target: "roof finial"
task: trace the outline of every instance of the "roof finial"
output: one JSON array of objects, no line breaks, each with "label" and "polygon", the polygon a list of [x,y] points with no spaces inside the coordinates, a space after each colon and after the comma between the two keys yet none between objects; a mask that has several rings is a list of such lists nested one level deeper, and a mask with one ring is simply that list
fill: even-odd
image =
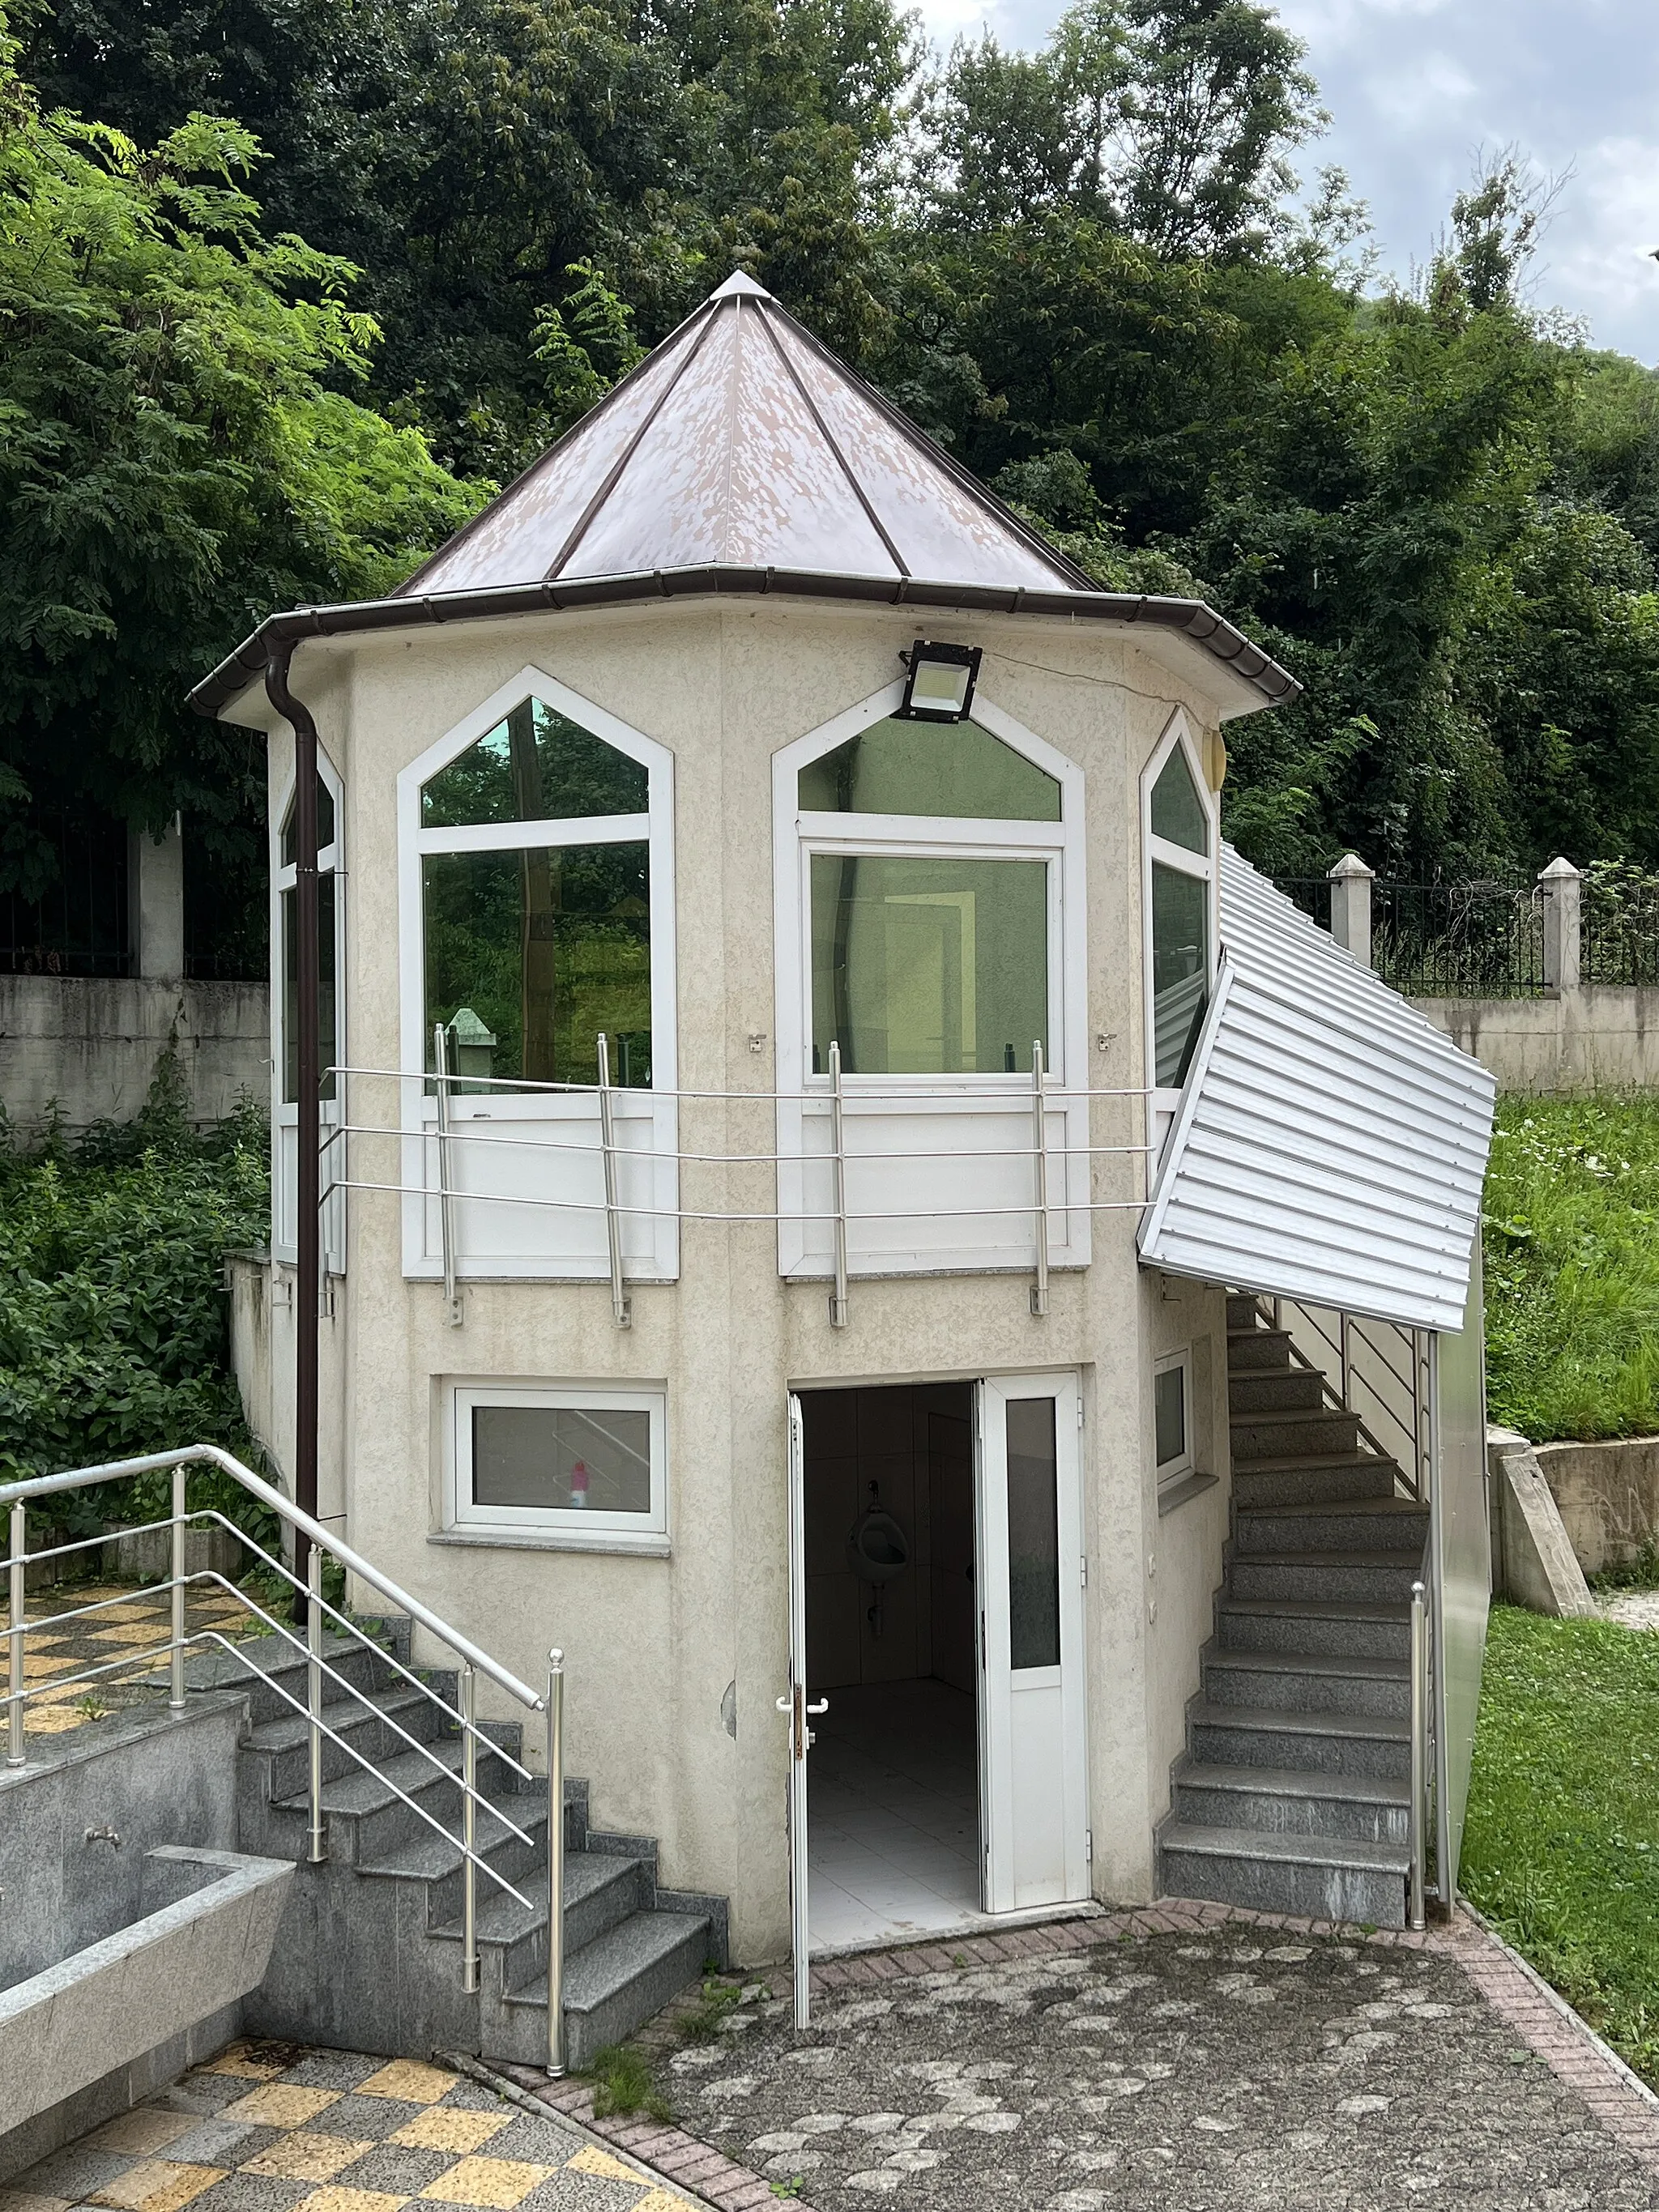
[{"label": "roof finial", "polygon": [[744,270],[738,269],[709,296],[713,301],[732,297],[748,297],[769,299],[772,296],[763,287]]}]

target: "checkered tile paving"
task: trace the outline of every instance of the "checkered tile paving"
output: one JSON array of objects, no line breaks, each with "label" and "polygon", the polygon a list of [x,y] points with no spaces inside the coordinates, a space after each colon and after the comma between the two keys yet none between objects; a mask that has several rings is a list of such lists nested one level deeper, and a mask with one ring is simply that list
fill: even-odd
[{"label": "checkered tile paving", "polygon": [[617,2156],[557,2116],[529,2114],[478,2083],[434,2065],[286,2045],[245,2041],[153,2099],[0,2188],[0,2212],[425,2212],[425,2207],[461,2208],[461,2212],[697,2212],[693,2201]]},{"label": "checkered tile paving", "polygon": [[[143,1589],[116,1583],[70,1584],[29,1596],[25,1611],[26,1735],[34,1737],[62,1735],[113,1712],[166,1701],[166,1645],[171,1635],[170,1592],[165,1589]],[[210,1628],[235,1641],[260,1628],[234,1594],[216,1584],[200,1584],[186,1592],[186,1626],[191,1633]],[[131,1656],[134,1663],[86,1680],[72,1679]],[[73,1620],[58,1617],[89,1605],[99,1609]],[[0,1596],[0,1636],[9,1625],[8,1607]],[[0,1650],[0,1678],[5,1674],[6,1656]]]}]

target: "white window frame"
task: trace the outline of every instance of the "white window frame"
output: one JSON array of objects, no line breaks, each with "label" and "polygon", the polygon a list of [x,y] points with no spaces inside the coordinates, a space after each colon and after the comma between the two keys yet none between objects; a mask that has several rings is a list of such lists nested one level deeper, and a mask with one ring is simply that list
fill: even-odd
[{"label": "white window frame", "polygon": [[[825,1111],[833,1085],[827,1071],[814,1073],[810,872],[815,854],[845,854],[1041,860],[1047,869],[1048,1022],[1046,1074],[1051,1086],[1088,1079],[1085,778],[1081,769],[977,689],[969,718],[1054,780],[1060,788],[1060,818],[1055,822],[848,813],[801,809],[798,783],[801,769],[896,712],[906,688],[902,679],[884,687],[773,755],[774,886],[779,1152],[787,1161],[803,1152],[805,1114]],[[861,1097],[879,1097],[896,1115],[934,1107],[968,1114],[992,1101],[1002,1110],[1030,1097],[1030,1061],[1014,1070],[949,1074],[844,1075],[842,1093],[854,1111]],[[1091,1218],[1085,1212],[1064,1213],[1066,1197],[1088,1198],[1088,1100],[1071,1098],[1060,1109],[1069,1158],[1051,1168],[1056,1232],[1062,1216],[1070,1224],[1068,1253],[1052,1265],[1087,1264]],[[781,1175],[780,1267],[787,1277],[802,1272],[803,1229],[788,1218],[800,1178]],[[1018,1262],[1000,1256],[962,1261],[970,1272],[1018,1267]]]},{"label": "white window frame", "polygon": [[[268,823],[271,1064],[272,1188],[272,1253],[279,1262],[297,1266],[297,1248],[283,1234],[284,1130],[297,1130],[299,1102],[284,1100],[287,1041],[285,953],[283,923],[283,896],[297,888],[297,863],[283,861],[283,828],[297,793],[297,775],[291,759],[276,793]],[[345,865],[345,787],[342,775],[319,744],[317,751],[318,775],[329,793],[334,809],[334,838],[318,851],[319,874],[334,877],[335,1048],[338,1066],[347,1065],[347,873]],[[326,1273],[344,1274],[344,1192],[336,1190],[323,1201],[321,1249]],[[320,1102],[324,1143],[345,1117],[346,1076],[336,1076],[334,1099]],[[333,1178],[330,1164],[341,1158],[338,1139],[323,1153],[322,1185],[325,1191]],[[343,1160],[335,1173],[344,1176]]]},{"label": "white window frame", "polygon": [[[1194,1441],[1193,1364],[1191,1346],[1188,1345],[1154,1361],[1152,1431],[1152,1457],[1157,1486],[1161,1492],[1173,1484],[1184,1480],[1194,1471]],[[1183,1450],[1178,1458],[1167,1463],[1158,1462],[1157,1455],[1156,1389],[1158,1378],[1171,1371],[1180,1372],[1182,1386]]]},{"label": "white window frame", "polygon": [[[407,1279],[441,1279],[443,1263],[428,1252],[426,1200],[417,1194],[430,1178],[429,1134],[435,1126],[435,1101],[427,1095],[422,859],[428,854],[647,842],[649,862],[653,1085],[650,1089],[616,1088],[614,1110],[618,1121],[649,1121],[656,1164],[652,1203],[658,1210],[655,1264],[629,1259],[629,1276],[647,1280],[673,1280],[678,1271],[677,969],[674,861],[674,757],[670,750],[560,681],[538,665],[528,663],[403,769],[398,778],[400,989],[400,1065],[403,1071],[404,1148],[403,1272]],[[647,813],[426,830],[421,822],[422,786],[532,695],[648,771]],[[550,1253],[527,1259],[470,1260],[462,1253],[456,1269],[461,1279],[605,1280],[591,1267]],[[556,1122],[592,1117],[591,1097],[504,1090],[493,1096],[518,1121]],[[451,1127],[490,1115],[491,1094],[459,1095],[451,1100]]]},{"label": "white window frame", "polygon": [[[1141,775],[1139,793],[1142,855],[1142,928],[1145,1068],[1154,1144],[1160,1144],[1183,1096],[1184,1087],[1158,1086],[1156,1024],[1153,999],[1152,866],[1154,861],[1205,881],[1208,887],[1206,1006],[1214,1000],[1219,955],[1218,844],[1220,831],[1218,803],[1206,775],[1196,735],[1184,708],[1175,709]],[[1209,826],[1209,853],[1203,856],[1152,835],[1151,825],[1152,793],[1164,768],[1176,748],[1182,750]]]},{"label": "white window frame", "polygon": [[[443,1533],[460,1540],[533,1544],[548,1548],[667,1555],[669,1544],[666,1384],[529,1381],[469,1378],[446,1385]],[[608,1411],[647,1412],[649,1418],[651,1510],[644,1516],[586,1509],[478,1506],[471,1502],[473,1408],[500,1406],[601,1413]]]}]

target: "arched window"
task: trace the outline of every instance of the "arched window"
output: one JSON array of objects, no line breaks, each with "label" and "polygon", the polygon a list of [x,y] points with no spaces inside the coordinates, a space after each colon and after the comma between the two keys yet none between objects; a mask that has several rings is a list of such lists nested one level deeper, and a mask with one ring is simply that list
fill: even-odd
[{"label": "arched window", "polygon": [[1207,1006],[1215,961],[1215,857],[1218,832],[1214,805],[1186,718],[1178,713],[1149,763],[1142,781],[1148,1067],[1158,1110],[1171,1110],[1186,1080]]},{"label": "arched window", "polygon": [[[425,1048],[430,1067],[436,1026],[450,1025],[461,1073],[536,1083],[590,1085],[597,1079],[599,1036],[608,1038],[612,1079],[628,1087],[649,1087],[652,1078],[651,873],[648,769],[541,696],[526,696],[420,787]],[[505,834],[484,840],[459,834],[487,829]]]}]

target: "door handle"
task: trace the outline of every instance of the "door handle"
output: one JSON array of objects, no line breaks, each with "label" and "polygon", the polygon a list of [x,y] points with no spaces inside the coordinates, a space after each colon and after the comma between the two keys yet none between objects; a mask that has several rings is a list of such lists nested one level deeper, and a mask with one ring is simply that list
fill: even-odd
[{"label": "door handle", "polygon": [[805,1707],[805,1711],[810,1715],[819,1715],[828,1711],[830,1702],[826,1698],[815,1705],[808,1703]]},{"label": "door handle", "polygon": [[815,1705],[807,1702],[804,1688],[798,1685],[793,1691],[775,1700],[776,1711],[792,1719],[792,1733],[793,1739],[793,1755],[798,1759],[803,1758],[814,1741],[814,1734],[805,1725],[805,1716],[821,1714],[828,1710],[829,1700],[824,1699]]}]

